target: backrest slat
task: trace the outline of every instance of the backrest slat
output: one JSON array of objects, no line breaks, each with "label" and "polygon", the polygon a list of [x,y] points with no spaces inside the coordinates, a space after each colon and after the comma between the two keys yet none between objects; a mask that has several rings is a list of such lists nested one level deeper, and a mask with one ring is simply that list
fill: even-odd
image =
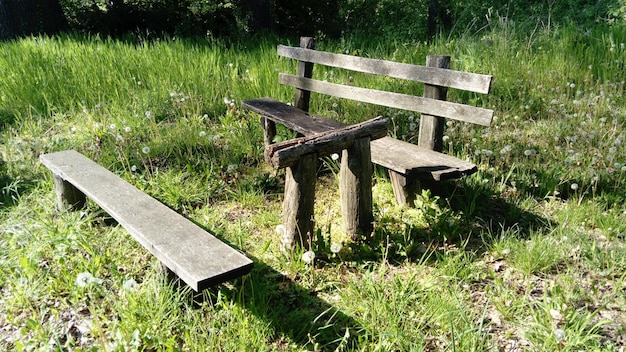
[{"label": "backrest slat", "polygon": [[487,109],[445,101],[426,98],[398,93],[331,83],[297,76],[289,74],[279,73],[279,83],[310,91],[377,105],[406,110],[468,122],[486,126],[490,125],[493,115],[493,111]]},{"label": "backrest slat", "polygon": [[492,79],[491,75],[478,74],[439,68],[435,68],[376,59],[364,58],[348,55],[332,53],[302,48],[279,45],[277,55],[302,61],[320,64],[333,67],[342,68],[358,72],[368,73],[409,80],[432,85],[447,87],[485,94],[489,93]]}]

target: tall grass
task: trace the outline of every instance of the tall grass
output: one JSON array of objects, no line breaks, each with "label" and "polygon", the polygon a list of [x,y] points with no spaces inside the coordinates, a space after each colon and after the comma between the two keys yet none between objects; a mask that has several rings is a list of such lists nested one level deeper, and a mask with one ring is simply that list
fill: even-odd
[{"label": "tall grass", "polygon": [[[356,37],[318,43],[323,50],[422,64],[428,54],[450,54],[455,69],[495,75],[493,91],[485,96],[449,91],[449,99],[494,109],[497,115],[491,128],[478,128],[451,121],[446,128],[447,152],[479,163],[479,173],[448,185],[438,197],[424,191],[413,209],[395,207],[387,176],[378,171],[375,188],[375,241],[367,245],[349,243],[341,232],[333,160],[323,161],[316,213],[316,260],[313,264],[280,253],[275,228],[281,220],[281,177],[262,163],[262,134],[256,115],[241,110],[240,101],[265,95],[289,102],[294,92],[276,83],[276,72],[294,70],[294,64],[276,57],[275,46],[290,40],[264,36],[241,42],[174,40],[116,40],[84,36],[34,37],[0,44],[1,199],[0,212],[0,346],[7,349],[198,350],[618,350],[622,345],[626,256],[623,249],[626,191],[624,64],[626,30],[620,26],[592,28],[584,31],[569,27],[523,33],[506,22],[493,18],[491,27],[477,34],[453,38],[438,38],[434,43],[368,42]],[[202,303],[187,292],[170,286],[159,272],[158,263],[94,205],[79,213],[56,212],[50,174],[37,161],[38,154],[70,148],[79,150],[251,256],[257,262],[252,274],[206,292]],[[419,115],[314,96],[312,110],[349,122],[383,114],[392,120],[392,135],[413,141]],[[382,85],[419,94],[421,87],[318,67],[314,75],[332,81],[349,81],[366,86]]]}]

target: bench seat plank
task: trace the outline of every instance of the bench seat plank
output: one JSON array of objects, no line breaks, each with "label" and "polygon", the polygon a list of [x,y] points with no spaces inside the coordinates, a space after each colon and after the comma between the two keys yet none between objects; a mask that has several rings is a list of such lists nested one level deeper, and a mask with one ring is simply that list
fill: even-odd
[{"label": "bench seat plank", "polygon": [[[371,148],[372,162],[376,164],[408,176],[417,176],[424,179],[441,180],[452,179],[471,174],[477,171],[476,165],[470,162],[458,159],[454,157],[420,147],[416,145],[389,137],[385,137],[371,142]],[[260,98],[242,102],[245,107],[277,123],[282,124],[291,129],[306,136],[342,128],[348,125],[338,121],[305,112],[299,109],[270,98]]]},{"label": "bench seat plank", "polygon": [[54,175],[70,183],[101,207],[122,226],[139,242],[182,280],[195,290],[199,291],[208,287],[246,274],[251,270],[253,262],[241,253],[222,242],[197,225],[93,161],[73,150],[40,155],[41,162],[52,171]]}]

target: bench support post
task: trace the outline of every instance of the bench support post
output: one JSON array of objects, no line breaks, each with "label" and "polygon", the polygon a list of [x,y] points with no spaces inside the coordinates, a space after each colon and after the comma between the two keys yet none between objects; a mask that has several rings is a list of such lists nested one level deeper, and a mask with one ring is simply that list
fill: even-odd
[{"label": "bench support post", "polygon": [[353,145],[343,151],[340,172],[340,193],[342,214],[345,231],[353,240],[368,239],[373,231],[372,193],[371,188],[373,169],[371,161],[370,137],[364,137],[356,140]]},{"label": "bench support post", "polygon": [[[389,173],[397,202],[401,205],[413,206],[416,195],[422,188],[428,188],[436,192],[439,184],[435,181],[424,179],[419,179],[415,176],[408,176],[389,170]],[[420,121],[418,144],[421,147],[439,152],[442,151],[445,122],[445,118],[422,114]],[[425,84],[423,97],[427,98],[441,100],[446,100],[447,94],[447,88],[433,85]],[[426,67],[432,67],[450,69],[450,56],[436,55],[427,56]]]},{"label": "bench support post", "polygon": [[285,177],[285,185],[283,209],[283,220],[284,232],[281,241],[281,248],[285,251],[290,251],[294,249],[299,245],[308,246],[308,241],[314,230],[314,204],[317,162],[317,156],[314,152],[303,156],[296,164],[286,168]]},{"label": "bench support post", "polygon": [[[308,113],[309,109],[310,98],[311,92],[307,90],[296,89],[294,100],[294,106]],[[300,61],[298,63],[298,76],[308,78],[312,78],[314,64],[306,62]],[[300,47],[308,49],[316,49],[316,42],[314,38],[310,37],[300,37]]]},{"label": "bench support post", "polygon": [[57,207],[61,210],[77,210],[81,209],[85,206],[86,200],[85,194],[80,191],[69,182],[54,173],[53,178],[54,186],[56,191],[57,199]]},{"label": "bench support post", "polygon": [[267,147],[272,144],[274,143],[274,139],[276,135],[276,123],[273,121],[263,116],[262,115],[260,121],[264,131],[264,141],[265,147]]}]

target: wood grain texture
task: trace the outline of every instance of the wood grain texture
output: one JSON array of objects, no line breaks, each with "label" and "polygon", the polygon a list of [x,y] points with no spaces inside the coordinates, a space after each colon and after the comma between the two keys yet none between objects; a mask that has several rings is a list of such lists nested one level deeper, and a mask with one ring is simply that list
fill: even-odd
[{"label": "wood grain texture", "polygon": [[349,55],[332,53],[289,46],[279,45],[277,49],[278,55],[310,63],[314,63],[356,71],[421,82],[428,84],[465,90],[485,94],[489,93],[492,80],[492,75],[478,74],[416,65],[376,59],[358,57]]},{"label": "wood grain texture", "polygon": [[265,152],[265,158],[268,163],[277,169],[293,165],[304,155],[313,153],[318,157],[324,157],[343,150],[351,146],[358,139],[366,136],[373,140],[381,138],[387,135],[387,120],[380,117],[379,117],[357,124],[338,129],[311,135],[282,142],[273,144],[266,147]]},{"label": "wood grain texture", "polygon": [[75,151],[70,150],[54,153],[41,155],[40,160],[57,177],[69,183],[96,203],[129,232],[134,238],[193,289],[198,291],[248,273],[252,267],[252,261],[238,251],[230,247],[200,227],[96,163]]},{"label": "wood grain texture", "polygon": [[422,97],[405,94],[338,84],[301,77],[284,73],[279,73],[279,83],[314,92],[357,101],[399,109],[407,110],[435,116],[443,117],[466,122],[473,123],[485,126],[490,126],[493,115],[492,110],[452,102],[430,99]]},{"label": "wood grain texture", "polygon": [[309,154],[304,156],[294,165],[286,168],[285,177],[285,186],[283,206],[283,219],[284,233],[281,240],[281,248],[285,251],[291,251],[298,246],[308,246],[314,230],[314,224],[313,220],[314,212],[315,187],[317,175],[317,156]]},{"label": "wood grain texture", "polygon": [[[405,175],[416,175],[421,178],[436,180],[454,179],[477,172],[477,166],[471,162],[423,148],[416,145],[389,137],[384,137],[371,142],[371,150],[372,162]],[[243,102],[243,106],[306,136],[345,127],[346,124],[317,115],[306,113],[294,107],[270,98],[261,98]]]}]

